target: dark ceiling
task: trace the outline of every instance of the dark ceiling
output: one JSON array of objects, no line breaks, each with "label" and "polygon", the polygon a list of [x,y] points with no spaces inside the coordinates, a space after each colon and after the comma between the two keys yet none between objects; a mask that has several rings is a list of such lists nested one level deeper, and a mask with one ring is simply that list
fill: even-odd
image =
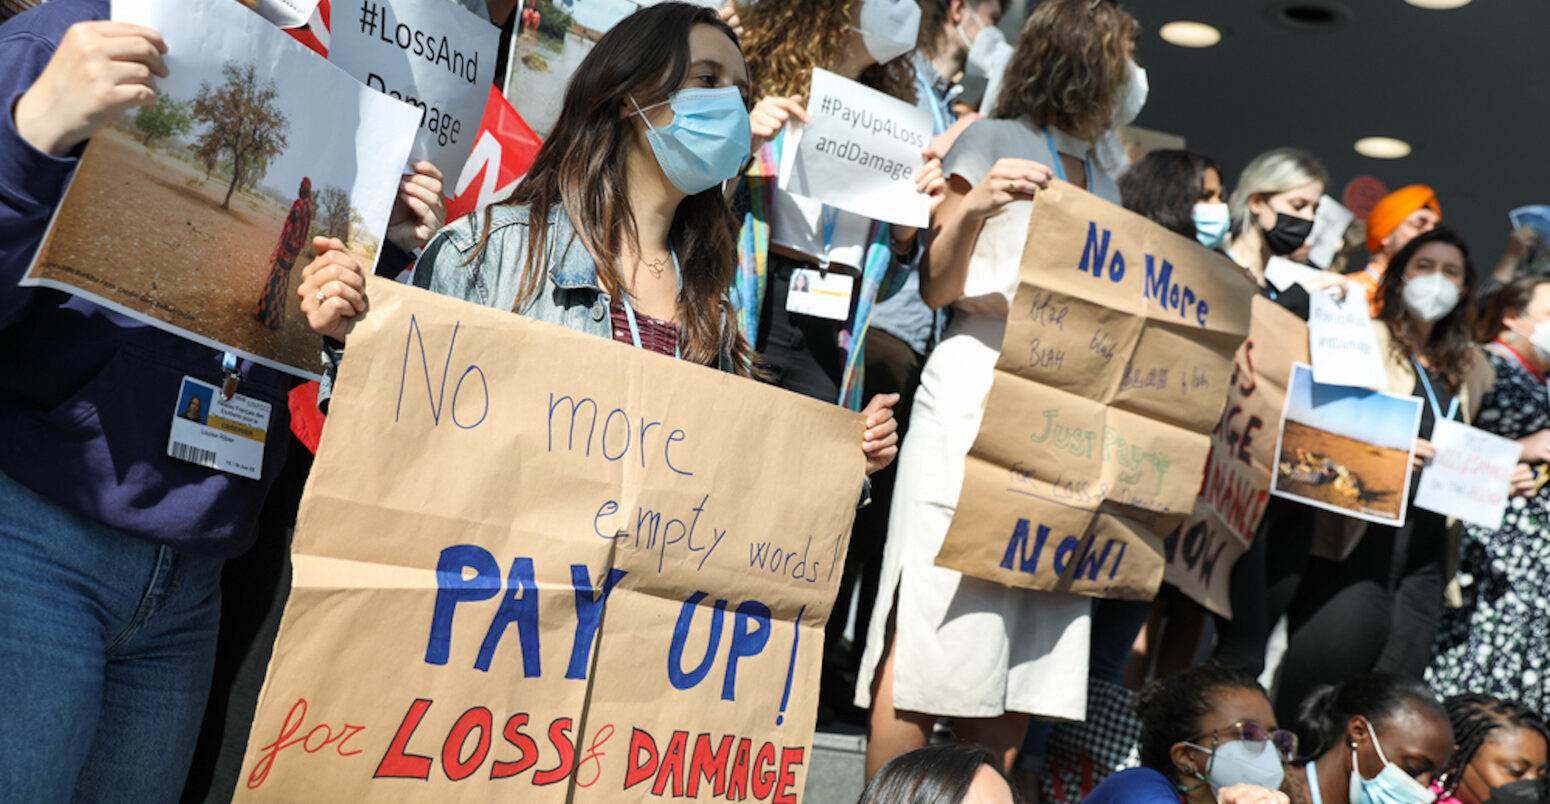
[{"label": "dark ceiling", "polygon": [[[1330,171],[1335,199],[1354,176],[1374,175],[1392,189],[1414,182],[1435,187],[1445,220],[1469,238],[1476,262],[1491,266],[1500,255],[1509,232],[1508,209],[1530,203],[1550,203],[1550,189],[1544,156],[1550,148],[1550,59],[1546,58],[1550,26],[1550,2],[1539,0],[1478,0],[1456,10],[1423,10],[1400,0],[1349,0],[1291,3],[1272,0],[1134,0],[1122,3],[1146,29],[1136,60],[1147,68],[1151,93],[1136,125],[1184,136],[1190,148],[1212,157],[1222,166],[1229,188],[1248,161],[1266,149],[1287,145],[1303,147],[1318,156]],[[1195,20],[1215,26],[1225,34],[1217,46],[1201,49],[1181,48],[1160,40],[1158,28],[1173,20]],[[1344,18],[1330,30],[1299,30],[1280,21],[1277,11],[1291,5],[1322,5]],[[1414,146],[1410,156],[1392,161],[1363,157],[1352,149],[1357,138],[1376,135],[1399,137]]]}]

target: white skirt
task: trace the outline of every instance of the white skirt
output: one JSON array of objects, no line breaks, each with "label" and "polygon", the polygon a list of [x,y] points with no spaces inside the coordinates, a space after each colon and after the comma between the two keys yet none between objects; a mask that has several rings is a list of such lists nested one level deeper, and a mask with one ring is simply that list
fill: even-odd
[{"label": "white skirt", "polygon": [[963,481],[965,459],[976,437],[1005,327],[1005,315],[958,312],[944,338],[926,362],[912,408],[910,428],[901,450],[879,590],[858,679],[855,704],[869,708],[871,685],[884,649],[890,615],[895,614],[894,709],[951,717],[988,719],[1012,710],[1055,719],[1083,720],[1086,710],[1091,597],[1031,591],[974,578],[933,565],[955,511]]}]

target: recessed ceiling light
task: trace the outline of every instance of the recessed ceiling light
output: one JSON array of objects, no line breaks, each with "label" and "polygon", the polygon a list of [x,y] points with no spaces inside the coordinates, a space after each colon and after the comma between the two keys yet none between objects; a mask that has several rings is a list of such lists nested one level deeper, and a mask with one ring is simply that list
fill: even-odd
[{"label": "recessed ceiling light", "polygon": [[1216,28],[1204,23],[1192,21],[1175,21],[1163,25],[1159,30],[1159,34],[1164,41],[1178,46],[1190,48],[1206,48],[1218,44],[1222,38],[1221,32]]},{"label": "recessed ceiling light", "polygon": [[1407,3],[1413,6],[1425,9],[1434,10],[1447,10],[1459,8],[1470,3],[1472,0],[1406,0]]},{"label": "recessed ceiling light", "polygon": [[1359,140],[1355,143],[1355,150],[1361,155],[1378,159],[1398,159],[1408,156],[1412,150],[1410,144],[1402,140],[1388,137],[1367,137]]}]

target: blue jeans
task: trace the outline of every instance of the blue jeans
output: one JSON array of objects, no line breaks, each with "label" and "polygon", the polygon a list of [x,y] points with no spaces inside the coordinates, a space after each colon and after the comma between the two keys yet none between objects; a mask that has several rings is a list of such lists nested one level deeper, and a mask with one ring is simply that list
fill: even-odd
[{"label": "blue jeans", "polygon": [[101,801],[176,802],[180,796],[207,699],[219,621],[221,560],[191,557],[116,530],[38,495],[0,472],[0,684],[5,712],[0,718],[0,792],[6,800],[32,802]]}]

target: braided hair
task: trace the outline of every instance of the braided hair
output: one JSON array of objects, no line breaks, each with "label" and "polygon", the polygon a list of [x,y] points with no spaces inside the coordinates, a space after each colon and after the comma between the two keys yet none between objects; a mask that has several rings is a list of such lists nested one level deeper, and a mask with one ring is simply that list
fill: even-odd
[{"label": "braided hair", "polygon": [[[1444,704],[1455,735],[1455,747],[1440,775],[1446,789],[1451,794],[1459,783],[1465,768],[1472,760],[1479,749],[1494,731],[1509,729],[1526,729],[1540,734],[1550,745],[1550,725],[1537,713],[1516,702],[1476,693],[1467,693],[1447,699]],[[1539,779],[1539,792],[1542,797],[1550,792],[1550,778]]]}]

